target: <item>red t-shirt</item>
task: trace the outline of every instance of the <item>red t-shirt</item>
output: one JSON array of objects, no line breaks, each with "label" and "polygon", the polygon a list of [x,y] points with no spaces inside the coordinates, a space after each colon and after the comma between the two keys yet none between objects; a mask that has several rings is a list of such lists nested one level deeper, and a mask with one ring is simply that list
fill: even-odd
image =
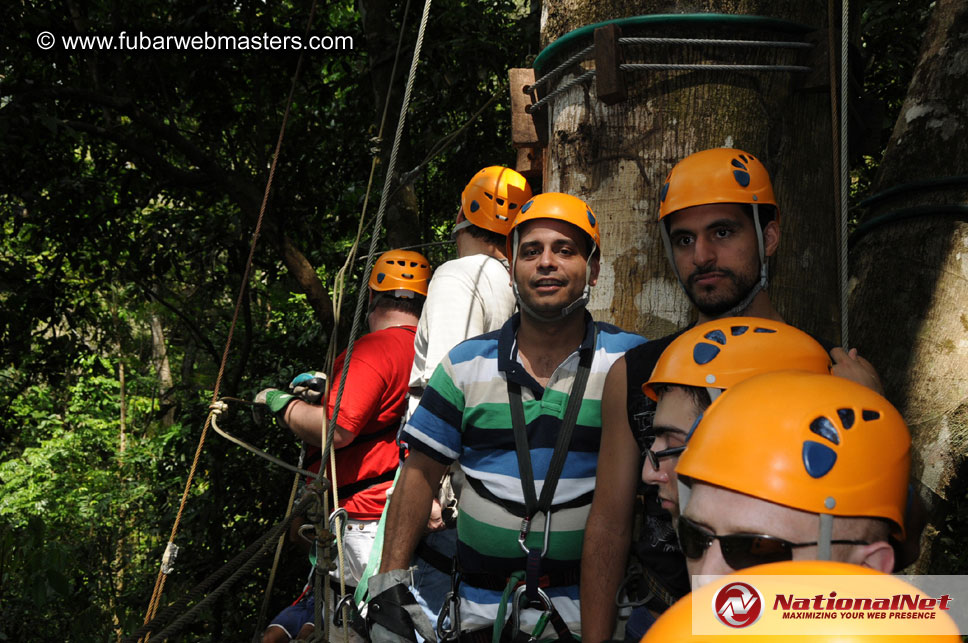
[{"label": "red t-shirt", "polygon": [[[352,443],[335,451],[337,481],[340,505],[346,509],[350,518],[360,520],[379,519],[386,502],[386,492],[392,483],[392,479],[374,485],[347,498],[339,489],[355,482],[379,477],[395,470],[399,463],[399,451],[395,440],[400,421],[405,411],[410,376],[414,355],[414,325],[384,329],[367,334],[356,340],[336,423],[356,436]],[[334,382],[329,395],[327,415],[331,420],[338,389],[338,379],[342,371],[346,351],[336,358],[333,373]],[[309,459],[318,458],[319,448],[309,447],[306,452]],[[308,468],[316,473],[320,464],[318,460]]]}]

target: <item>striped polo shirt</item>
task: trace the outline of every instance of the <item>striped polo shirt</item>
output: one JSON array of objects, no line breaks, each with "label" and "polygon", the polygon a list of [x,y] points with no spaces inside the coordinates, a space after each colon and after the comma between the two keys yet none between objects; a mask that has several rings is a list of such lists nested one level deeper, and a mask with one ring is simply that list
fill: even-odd
[{"label": "striped polo shirt", "polygon": [[[542,562],[542,574],[577,570],[580,564],[584,528],[594,489],[597,459],[601,434],[601,395],[609,367],[629,349],[643,343],[645,338],[596,321],[585,311],[586,333],[581,346],[559,365],[544,388],[538,384],[517,359],[516,334],[521,314],[514,315],[500,330],[467,340],[453,348],[435,371],[418,407],[403,432],[409,447],[447,465],[457,459],[466,478],[461,494],[458,518],[458,556],[462,572],[506,576],[525,568],[525,556],[517,543],[525,504],[515,446],[507,387],[509,380],[520,385],[536,494],[540,496],[579,363],[579,351],[594,350],[589,375],[565,463],[554,494],[548,551]],[[471,630],[494,623],[501,591],[472,587],[466,580],[460,584],[462,629]],[[545,589],[571,630],[579,631],[578,584]],[[540,514],[534,518],[526,544],[530,548],[542,548],[546,517]],[[524,610],[521,615],[522,630],[532,626],[540,614],[537,610]]]}]

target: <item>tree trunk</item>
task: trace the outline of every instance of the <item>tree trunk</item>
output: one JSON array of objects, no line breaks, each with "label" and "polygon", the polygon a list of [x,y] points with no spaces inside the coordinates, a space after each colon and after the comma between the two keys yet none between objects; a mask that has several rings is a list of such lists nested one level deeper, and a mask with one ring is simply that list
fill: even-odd
[{"label": "tree trunk", "polygon": [[[625,101],[609,106],[597,99],[595,81],[582,83],[559,95],[548,108],[549,142],[544,175],[544,191],[562,191],[585,198],[598,215],[602,227],[603,271],[589,308],[594,316],[655,338],[686,325],[693,313],[669,266],[657,226],[659,191],[672,165],[688,154],[711,147],[739,147],[759,157],[771,172],[780,207],[781,247],[771,265],[771,298],[788,322],[831,339],[839,336],[836,196],[833,187],[829,94],[826,81],[827,67],[824,57],[825,37],[810,55],[789,49],[720,47],[689,45],[625,46],[624,62],[812,65],[814,73],[726,71],[622,71],[629,93]],[[694,11],[778,18],[807,26],[798,33],[779,31],[772,22],[741,25],[714,22],[664,23],[624,29],[622,36],[633,36],[805,41],[807,31],[827,28],[826,3],[815,0],[799,3],[705,0]],[[541,34],[543,45],[579,27],[616,17],[681,12],[676,3],[651,0],[595,2],[587,0],[544,0]],[[585,71],[577,65],[549,90]],[[545,73],[575,51],[574,47],[548,65]]]},{"label": "tree trunk", "polygon": [[[889,398],[900,408],[911,429],[914,444],[913,473],[920,482],[922,495],[931,507],[939,499],[956,499],[964,491],[965,440],[968,436],[968,225],[956,206],[942,213],[943,206],[964,204],[968,198],[968,185],[964,180],[916,187],[911,184],[947,177],[968,175],[968,149],[962,144],[968,131],[968,104],[965,81],[968,74],[968,43],[963,36],[968,28],[968,4],[954,0],[941,0],[936,4],[923,39],[920,58],[875,181],[874,194],[896,189],[871,203],[863,218],[866,225],[887,214],[917,206],[927,213],[909,218],[888,217],[858,240],[852,252],[851,337],[858,349],[878,366]],[[929,556],[922,556],[920,569],[936,566],[948,553],[935,546]],[[936,518],[945,518],[937,507],[933,522],[942,531],[947,527]],[[964,530],[955,546],[963,546]]]},{"label": "tree trunk", "polygon": [[167,428],[171,426],[174,421],[174,407],[167,404],[166,400],[174,387],[168,356],[165,335],[160,316],[155,312],[151,312],[149,321],[152,337],[152,356],[159,383],[159,397],[161,408],[166,409],[162,418],[162,425]]}]

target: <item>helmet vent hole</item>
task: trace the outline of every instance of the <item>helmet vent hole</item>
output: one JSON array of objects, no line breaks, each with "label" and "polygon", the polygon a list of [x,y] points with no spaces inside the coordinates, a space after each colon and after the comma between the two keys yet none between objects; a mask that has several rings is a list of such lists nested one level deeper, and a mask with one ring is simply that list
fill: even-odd
[{"label": "helmet vent hole", "polygon": [[851,429],[855,422],[855,414],[853,410],[848,408],[840,408],[837,412],[842,424],[845,429]]},{"label": "helmet vent hole", "polygon": [[748,187],[751,180],[749,173],[743,170],[737,170],[739,169],[733,171],[733,175],[737,183],[743,188]]},{"label": "helmet vent hole", "polygon": [[747,169],[746,165],[736,159],[731,160],[731,165],[738,168],[745,170]]},{"label": "helmet vent hole", "polygon": [[834,450],[824,444],[812,441],[806,441],[803,443],[802,458],[805,469],[810,476],[814,478],[820,478],[827,474],[833,467],[836,462],[837,454]]},{"label": "helmet vent hole", "polygon": [[754,329],[754,333],[774,333],[777,331],[774,329],[766,328],[762,327],[758,327]]},{"label": "helmet vent hole", "polygon": [[872,410],[862,410],[862,417],[864,421],[872,421],[880,418],[880,413],[876,411]]},{"label": "helmet vent hole", "polygon": [[402,273],[401,276],[406,279],[415,279],[414,274],[410,273]]},{"label": "helmet vent hole", "polygon": [[743,160],[743,162],[748,163],[748,159],[746,155],[740,153],[739,158]]},{"label": "helmet vent hole", "polygon": [[749,327],[747,326],[731,326],[731,336],[739,336],[744,334],[748,331]]},{"label": "helmet vent hole", "polygon": [[485,196],[490,199],[493,200],[494,200],[494,196],[492,194],[485,192],[484,191]]},{"label": "helmet vent hole", "polygon": [[496,201],[496,202],[499,206],[503,206],[505,202],[505,200],[501,198],[497,198]]},{"label": "helmet vent hole", "polygon": [[694,361],[699,365],[703,365],[708,363],[714,359],[719,354],[720,350],[716,345],[700,342],[694,347],[693,354]]},{"label": "helmet vent hole", "polygon": [[717,329],[710,332],[704,335],[705,338],[715,342],[721,345],[725,345],[726,341],[726,337],[722,331]]},{"label": "helmet vent hole", "polygon": [[509,209],[513,210],[518,208],[519,207],[518,204],[511,202],[513,203],[509,203]]},{"label": "helmet vent hole", "polygon": [[813,420],[810,424],[810,431],[824,438],[837,446],[840,442],[838,432],[833,424],[828,418],[821,416]]}]

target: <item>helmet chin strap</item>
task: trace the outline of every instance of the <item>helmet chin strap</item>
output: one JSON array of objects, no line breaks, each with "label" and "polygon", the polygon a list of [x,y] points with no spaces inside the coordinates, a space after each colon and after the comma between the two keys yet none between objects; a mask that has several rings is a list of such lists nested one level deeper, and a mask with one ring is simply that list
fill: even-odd
[{"label": "helmet chin strap", "polygon": [[586,263],[586,277],[582,295],[562,309],[555,315],[544,315],[535,310],[524,301],[520,294],[517,283],[514,278],[514,268],[517,258],[517,248],[519,240],[518,230],[514,229],[512,242],[513,254],[510,267],[512,290],[518,305],[522,312],[539,321],[546,322],[552,322],[559,321],[567,317],[575,311],[587,306],[590,296],[591,260],[598,250],[596,246],[590,254]]}]

